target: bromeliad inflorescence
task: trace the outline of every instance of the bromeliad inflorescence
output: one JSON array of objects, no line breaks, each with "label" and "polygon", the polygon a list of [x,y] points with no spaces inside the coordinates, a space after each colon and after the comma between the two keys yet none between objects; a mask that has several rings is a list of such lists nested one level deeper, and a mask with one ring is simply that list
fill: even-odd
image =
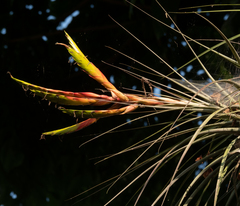
[{"label": "bromeliad inflorescence", "polygon": [[[61,135],[71,133],[82,129],[96,122],[101,118],[117,115],[122,115],[133,111],[142,107],[148,107],[152,109],[152,115],[160,113],[179,110],[179,114],[173,122],[167,123],[167,126],[154,133],[158,138],[142,144],[142,140],[130,147],[124,150],[124,152],[144,147],[147,147],[132,163],[121,175],[117,176],[113,184],[126,174],[131,172],[147,163],[152,164],[109,201],[106,205],[114,199],[125,190],[139,178],[146,174],[148,171],[152,171],[143,185],[136,202],[137,203],[143,191],[150,180],[161,168],[163,164],[167,164],[172,158],[180,152],[183,152],[169,181],[151,205],[155,205],[162,197],[163,203],[170,187],[174,184],[181,178],[187,175],[188,179],[202,161],[207,161],[211,162],[198,174],[187,188],[181,186],[180,192],[184,193],[182,197],[178,201],[179,205],[189,196],[184,205],[187,205],[200,190],[203,193],[199,195],[202,199],[204,192],[208,195],[213,190],[206,190],[213,178],[217,178],[214,200],[214,205],[217,204],[220,188],[221,185],[227,176],[231,177],[230,173],[225,173],[231,166],[234,171],[239,171],[239,148],[232,150],[235,143],[239,141],[240,136],[235,136],[240,134],[239,123],[240,119],[239,110],[239,99],[240,77],[231,79],[224,79],[215,81],[202,63],[200,57],[209,52],[213,52],[238,67],[240,67],[240,58],[230,41],[240,37],[240,34],[228,39],[220,30],[213,26],[220,34],[224,40],[210,48],[192,39],[181,32],[179,28],[175,29],[169,26],[168,27],[181,35],[192,50],[195,58],[183,65],[179,70],[193,61],[197,60],[212,82],[205,84],[198,84],[190,82],[132,34],[124,28],[130,34],[154,55],[165,64],[183,80],[177,80],[169,77],[118,51],[113,49],[144,67],[160,77],[166,78],[189,92],[185,92],[172,88],[165,89],[165,94],[160,97],[152,96],[147,96],[143,87],[145,95],[137,94],[122,93],[111,83],[107,79],[97,67],[87,59],[69,35],[65,32],[70,45],[59,43],[56,44],[65,46],[79,67],[108,90],[111,95],[103,95],[90,92],[73,92],[50,89],[34,85],[24,81],[14,78],[11,74],[11,78],[20,84],[25,90],[29,90],[33,93],[49,101],[60,105],[77,106],[100,106],[109,105],[109,108],[104,110],[83,110],[59,108],[62,112],[78,118],[82,118],[86,120],[68,127],[43,133],[41,139],[45,138],[46,135]],[[208,141],[209,147],[206,156],[192,165],[182,164],[188,151],[193,144],[197,144]],[[158,148],[158,153],[152,157],[137,163],[142,156],[154,145],[160,143],[160,148],[163,142],[172,138],[178,138],[179,142],[162,151]],[[188,128],[182,131],[174,131],[174,129],[190,122],[202,119],[201,125],[193,128]],[[226,56],[214,50],[224,44],[228,45],[235,59]],[[167,88],[167,86],[153,80],[144,78],[138,74],[134,74],[142,79],[144,83],[149,84],[150,88],[159,86]],[[188,39],[196,43],[207,50],[197,55],[187,40]],[[188,195],[191,188],[203,175],[205,179],[196,187],[198,191]],[[165,128],[169,128],[167,131],[159,136],[159,132],[163,132]],[[199,151],[204,152],[204,148],[201,143]],[[174,22],[165,10],[163,9],[167,17]],[[234,162],[238,162],[235,168],[230,165]],[[178,137],[182,135],[188,135],[182,139]],[[204,115],[199,117],[197,113],[204,113]],[[233,137],[230,144],[226,143]],[[188,113],[183,115],[183,111],[188,111]],[[239,184],[234,186],[234,188],[239,187]],[[215,158],[213,162],[210,158]],[[148,117],[146,115],[140,118]],[[144,140],[153,136],[151,135]]]},{"label": "bromeliad inflorescence", "polygon": [[11,78],[17,82],[22,85],[23,88],[29,90],[33,93],[51,102],[63,105],[86,106],[84,105],[100,106],[112,104],[107,110],[79,110],[65,109],[59,106],[59,109],[63,112],[78,118],[88,118],[86,120],[71,126],[65,128],[47,132],[43,133],[42,138],[46,135],[61,135],[74,132],[82,129],[96,122],[98,119],[114,115],[120,115],[125,114],[132,111],[136,109],[140,106],[146,105],[157,106],[179,106],[179,108],[183,108],[187,103],[189,108],[193,107],[203,108],[207,106],[203,103],[199,102],[189,102],[186,100],[178,98],[154,97],[148,97],[140,95],[125,94],[116,89],[116,88],[113,84],[109,82],[102,72],[92,63],[88,59],[81,51],[69,35],[65,31],[65,33],[70,45],[68,45],[61,43],[55,43],[58,45],[62,45],[66,47],[68,51],[76,62],[79,67],[91,77],[97,81],[107,89],[111,94],[111,96],[104,95],[100,95],[95,93],[89,92],[73,92],[50,89],[35,85],[15,78],[11,74]]}]

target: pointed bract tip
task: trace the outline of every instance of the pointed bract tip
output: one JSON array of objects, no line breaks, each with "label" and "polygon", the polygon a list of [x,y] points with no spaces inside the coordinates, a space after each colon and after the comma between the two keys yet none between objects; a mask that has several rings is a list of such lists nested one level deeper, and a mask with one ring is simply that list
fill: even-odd
[{"label": "pointed bract tip", "polygon": [[45,135],[43,133],[40,138],[40,140],[46,140]]},{"label": "pointed bract tip", "polygon": [[65,35],[69,41],[69,38],[71,38],[68,33],[64,30]]},{"label": "pointed bract tip", "polygon": [[7,74],[9,74],[12,79],[12,76],[10,72],[8,71],[7,70]]},{"label": "pointed bract tip", "polygon": [[69,46],[63,43],[60,43],[56,42],[55,45],[61,45],[67,47],[65,48],[69,48]]}]

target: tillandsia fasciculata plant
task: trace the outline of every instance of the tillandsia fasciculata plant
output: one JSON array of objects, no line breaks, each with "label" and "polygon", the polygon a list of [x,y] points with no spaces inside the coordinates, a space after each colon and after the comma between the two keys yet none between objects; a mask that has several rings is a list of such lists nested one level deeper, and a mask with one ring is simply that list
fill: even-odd
[{"label": "tillandsia fasciculata plant", "polygon": [[[228,38],[212,23],[199,13],[208,12],[221,12],[221,10],[207,10],[194,13],[208,22],[221,36],[223,40],[210,48],[182,33],[167,11],[158,3],[167,18],[174,24],[174,28],[158,20],[129,2],[127,2],[147,15],[181,35],[195,57],[191,60],[176,70],[132,34],[113,19],[121,27],[172,70],[181,80],[174,79],[167,75],[162,74],[159,70],[150,67],[131,57],[112,48],[116,52],[128,58],[145,69],[144,72],[167,79],[182,88],[182,90],[172,88],[123,68],[118,68],[141,80],[144,85],[149,85],[151,92],[147,92],[143,86],[143,92],[138,94],[123,93],[116,88],[93,63],[91,63],[78,47],[71,37],[65,32],[69,45],[58,43],[66,48],[78,66],[91,77],[107,89],[110,95],[87,92],[71,92],[45,88],[11,77],[22,86],[25,90],[29,90],[34,94],[59,105],[76,106],[83,106],[90,105],[95,107],[109,105],[108,109],[100,110],[69,109],[58,107],[62,112],[85,120],[68,127],[43,133],[40,139],[44,139],[49,135],[62,135],[78,131],[96,122],[102,118],[130,113],[136,110],[147,109],[148,113],[132,120],[130,122],[167,112],[178,111],[176,118],[173,122],[167,122],[165,126],[159,125],[159,129],[153,134],[144,137],[136,143],[122,151],[109,156],[103,160],[134,150],[146,148],[121,174],[97,186],[109,189],[122,178],[137,170],[141,171],[131,181],[106,203],[106,206],[131,186],[139,180],[143,183],[133,197],[135,206],[144,196],[144,191],[153,184],[161,181],[161,172],[166,164],[175,164],[175,170],[168,173],[172,173],[171,177],[159,191],[154,191],[155,199],[149,204],[156,205],[240,205],[239,195],[240,175],[239,169],[240,157],[239,140],[240,136],[239,119],[239,98],[240,78],[215,80],[199,58],[209,53],[217,55],[239,68],[240,64],[240,58],[232,42],[240,37],[239,35]],[[210,79],[209,83],[194,83],[186,79],[178,71],[193,62],[197,61]],[[199,126],[177,130],[179,127],[196,120],[203,120]],[[217,50],[221,45],[227,45],[232,54],[233,58],[225,55]],[[189,150],[196,145],[198,149],[197,154],[202,154],[195,160],[196,156],[188,156]],[[196,54],[190,42],[202,47],[206,50],[200,54]],[[166,94],[159,97],[152,92],[152,87],[161,88]],[[150,158],[144,157],[152,148],[158,146],[158,152]],[[87,143],[128,123],[123,124],[91,139]],[[207,164],[195,177],[194,173],[203,162]],[[166,142],[169,147],[162,147]],[[169,198],[170,190],[174,191]],[[235,9],[227,11],[239,11]],[[199,117],[197,113],[203,113]],[[202,7],[207,8],[209,4]],[[171,144],[174,139],[175,143]]]}]

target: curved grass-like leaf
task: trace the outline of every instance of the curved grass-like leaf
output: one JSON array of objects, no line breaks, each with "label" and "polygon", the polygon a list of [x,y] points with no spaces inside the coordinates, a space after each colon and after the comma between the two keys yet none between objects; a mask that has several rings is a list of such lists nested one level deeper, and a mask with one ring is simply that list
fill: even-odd
[{"label": "curved grass-like leaf", "polygon": [[[142,12],[163,25],[176,32],[182,35],[191,41],[192,41],[200,46],[201,46],[207,49],[207,50],[203,52],[199,55],[188,62],[180,67],[175,71],[177,71],[186,66],[198,58],[211,51],[212,52],[222,57],[231,63],[237,66],[238,67],[240,67],[240,64],[235,60],[221,53],[214,50],[216,48],[217,48],[226,43],[226,41],[225,40],[218,44],[210,48],[203,44],[195,40],[188,36],[173,28],[167,24],[154,17],[148,13],[138,7],[132,3],[126,0],[129,4],[133,6]],[[233,39],[239,38],[240,34],[239,34],[227,39],[230,41],[235,40]],[[178,13],[183,14],[183,12],[169,12],[172,13]],[[198,12],[194,11],[196,12],[190,12],[195,14]],[[169,75],[173,73],[174,73],[174,71],[169,74]],[[200,11],[199,13],[201,13]]]},{"label": "curved grass-like leaf", "polygon": [[240,64],[240,58],[237,52],[227,37],[222,33],[220,29],[218,29],[218,27],[213,24],[213,23],[203,16],[199,14],[197,15],[199,16],[211,24],[222,37],[226,42],[232,53],[238,63],[239,66]]},{"label": "curved grass-like leaf", "polygon": [[217,181],[215,194],[214,199],[214,205],[218,204],[217,203],[218,196],[221,184],[225,174],[226,173],[228,168],[227,165],[225,168],[225,163],[229,154],[229,153],[231,149],[235,143],[240,137],[239,135],[238,137],[233,140],[232,141],[228,146],[225,151],[223,155],[223,157],[221,162],[220,171],[219,169],[218,179]]}]

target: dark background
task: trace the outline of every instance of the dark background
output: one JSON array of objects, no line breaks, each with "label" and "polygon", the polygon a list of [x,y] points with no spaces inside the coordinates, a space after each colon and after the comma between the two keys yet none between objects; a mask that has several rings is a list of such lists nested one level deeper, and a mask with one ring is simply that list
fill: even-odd
[{"label": "dark background", "polygon": [[[47,0],[36,1],[24,0],[1,1],[0,14],[0,52],[1,56],[0,67],[1,100],[0,147],[0,205],[8,206],[19,205],[71,205],[87,195],[81,196],[68,201],[66,200],[124,171],[141,151],[127,153],[94,165],[102,156],[115,153],[156,131],[156,128],[133,130],[108,134],[79,148],[80,144],[97,135],[125,122],[127,118],[134,118],[130,115],[114,117],[103,119],[90,127],[76,133],[59,137],[48,137],[44,140],[39,140],[42,132],[69,126],[75,123],[76,119],[63,114],[45,101],[26,92],[7,75],[8,70],[15,77],[34,84],[55,89],[75,91],[89,91],[100,93],[101,86],[80,70],[76,70],[76,66],[68,63],[69,54],[64,47],[55,45],[56,42],[67,43],[63,30],[56,30],[57,26],[76,10],[81,11],[65,29],[76,42],[84,53],[108,78],[113,74],[116,87],[123,91],[122,87],[131,88],[135,85],[141,91],[141,82],[126,74],[101,62],[103,61],[117,65],[123,63],[135,66],[134,62],[105,47],[110,46],[166,74],[171,73],[170,69],[110,19],[109,14],[146,44],[173,67],[178,67],[190,60],[193,56],[189,49],[181,45],[182,38],[170,30],[138,11],[122,0],[57,0],[53,1]],[[195,15],[171,15],[183,32],[194,38],[220,38],[216,31],[207,23]],[[239,33],[239,14],[231,13],[227,21],[222,20],[226,13],[211,13],[208,18],[230,37]],[[106,195],[106,189],[78,203],[78,205],[102,205],[127,184],[131,178],[125,178],[117,184]],[[160,1],[167,11],[176,11],[180,8],[190,6],[214,3],[239,3],[239,1],[202,1],[178,0]],[[132,1],[149,13],[170,25],[170,20],[165,18],[164,11],[153,1]],[[159,178],[146,192],[140,205],[149,205],[163,184]],[[117,199],[112,205],[123,205],[127,202],[143,182],[138,185],[132,187]],[[186,73],[186,78],[204,79],[204,75],[195,75],[200,68],[197,64],[191,72]],[[220,73],[214,62],[203,60],[205,64],[211,69],[216,76]],[[141,120],[137,123],[133,123],[122,128],[122,130],[144,125],[145,120]],[[166,116],[159,116],[158,122],[173,120],[174,114]],[[193,48],[198,53],[204,49],[194,44]],[[166,80],[156,77],[155,80],[168,84]],[[172,168],[168,167],[165,174],[161,173],[160,177],[164,177]],[[149,122],[155,124],[154,119],[149,118]],[[55,19],[47,20],[51,14]],[[47,41],[43,40],[42,36],[47,36]],[[151,157],[155,153],[150,153],[146,157]],[[32,9],[27,8],[32,4]]]}]

